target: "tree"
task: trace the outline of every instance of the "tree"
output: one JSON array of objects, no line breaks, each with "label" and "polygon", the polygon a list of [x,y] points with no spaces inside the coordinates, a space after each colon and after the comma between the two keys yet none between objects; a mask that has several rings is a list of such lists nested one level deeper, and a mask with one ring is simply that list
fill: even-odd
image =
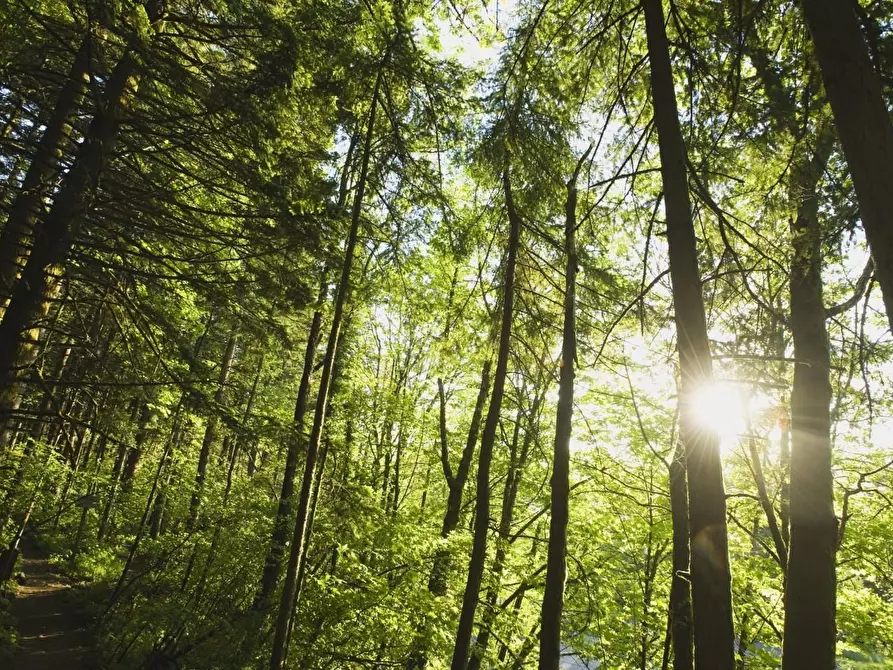
[{"label": "tree", "polygon": [[[0,513],[3,573],[29,572],[32,547],[42,546],[91,603],[101,667],[438,667],[450,662],[464,670],[562,665],[667,669],[844,666],[857,656],[884,665],[893,646],[890,483],[893,403],[887,379],[893,352],[857,181],[801,12],[782,2],[662,3],[650,0],[504,5],[398,2],[165,2],[153,23],[149,3],[41,0],[0,6],[0,225],[18,216],[36,235],[7,224],[3,235],[23,242],[0,250],[12,277],[25,260],[41,286],[13,282],[14,347],[3,414]],[[883,97],[893,34],[889,2],[852,6]],[[89,149],[102,116],[113,119],[115,141]],[[117,95],[115,73],[128,57],[135,63]]]},{"label": "tree", "polygon": [[698,267],[696,244],[686,173],[686,153],[680,129],[661,0],[643,0],[650,62],[652,98],[659,141],[667,220],[667,233],[681,376],[680,407],[680,431],[687,463],[691,549],[691,570],[695,666],[732,670],[734,641],[724,486],[717,433],[700,427],[695,416],[694,398],[698,390],[713,383],[712,366]]},{"label": "tree", "polygon": [[790,491],[791,537],[785,596],[785,628],[783,666],[787,668],[835,668],[835,623],[836,581],[835,573],[837,522],[834,511],[830,414],[831,397],[830,359],[821,274],[821,243],[816,186],[824,170],[833,141],[826,121],[819,128],[812,157],[797,167],[793,177],[795,194],[799,204],[792,231],[794,249],[791,272],[791,326],[795,362],[791,406],[791,486]]},{"label": "tree", "polygon": [[467,665],[474,621],[485,565],[490,519],[490,467],[503,399],[511,342],[513,311],[515,271],[521,231],[521,220],[514,206],[510,170],[510,159],[507,155],[502,178],[506,210],[509,221],[509,233],[506,249],[505,273],[502,295],[503,306],[493,386],[479,452],[475,509],[474,539],[455,642],[451,664],[452,670],[464,670]]},{"label": "tree", "polygon": [[569,514],[570,452],[574,391],[574,366],[576,358],[576,332],[575,328],[577,255],[575,242],[577,197],[577,179],[590,150],[587,150],[580,159],[567,185],[568,196],[565,206],[565,227],[566,283],[564,301],[564,320],[560,369],[558,412],[551,484],[551,513],[545,593],[543,600],[539,663],[540,670],[557,670],[560,662],[561,642],[561,615],[563,607],[566,564],[567,527]]},{"label": "tree", "polygon": [[310,541],[308,521],[311,491],[316,473],[316,462],[329,401],[328,395],[333,373],[343,315],[350,288],[350,278],[358,236],[375,126],[375,121],[384,68],[387,61],[387,54],[378,71],[371,97],[361,165],[351,215],[351,227],[347,237],[341,277],[336,294],[330,331],[322,366],[322,374],[315,407],[313,424],[308,442],[304,471],[298,503],[295,528],[277,620],[270,666],[274,670],[284,667],[288,628],[298,587],[297,576],[305,559],[306,544]]},{"label": "tree", "polygon": [[888,201],[893,183],[893,129],[883,97],[878,73],[873,68],[854,6],[839,0],[811,0],[803,3],[803,12],[813,40],[823,79],[860,205],[860,217],[875,261],[878,280],[887,310],[888,322],[893,326],[893,237],[893,224],[890,219],[891,206]]}]

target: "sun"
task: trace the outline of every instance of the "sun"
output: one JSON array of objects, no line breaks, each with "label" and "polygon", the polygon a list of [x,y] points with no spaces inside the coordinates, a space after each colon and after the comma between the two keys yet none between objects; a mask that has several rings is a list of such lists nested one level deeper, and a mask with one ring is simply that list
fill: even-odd
[{"label": "sun", "polygon": [[734,384],[718,382],[706,385],[697,390],[694,395],[693,402],[696,423],[703,429],[714,432],[720,437],[720,450],[727,453],[736,448],[740,434],[746,432],[748,409],[740,389]]}]

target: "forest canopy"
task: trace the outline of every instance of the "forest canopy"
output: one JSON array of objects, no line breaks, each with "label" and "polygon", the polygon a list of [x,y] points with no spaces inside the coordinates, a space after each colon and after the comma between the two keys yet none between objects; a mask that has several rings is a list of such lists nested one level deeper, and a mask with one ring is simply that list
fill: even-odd
[{"label": "forest canopy", "polygon": [[31,635],[26,605],[43,565],[72,597],[43,599],[36,612],[90,642],[56,646],[54,661],[63,668],[268,668],[814,670],[893,667],[893,64],[893,2],[884,0],[497,0],[481,3],[384,0],[11,0],[0,6],[0,665],[36,669],[54,629]]}]

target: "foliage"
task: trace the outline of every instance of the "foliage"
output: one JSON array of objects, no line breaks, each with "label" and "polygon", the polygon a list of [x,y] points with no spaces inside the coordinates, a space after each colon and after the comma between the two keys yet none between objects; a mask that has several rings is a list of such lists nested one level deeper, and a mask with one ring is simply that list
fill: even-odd
[{"label": "foliage", "polygon": [[[279,507],[289,443],[300,442],[295,491],[299,490],[325,349],[353,214],[359,218],[359,234],[311,504],[306,568],[290,631],[289,668],[396,667],[423,653],[430,668],[448,667],[472,544],[476,462],[473,458],[455,531],[442,536],[450,482],[467,442],[485,361],[493,360],[504,297],[508,206],[503,176],[511,175],[514,206],[522,221],[509,371],[491,473],[491,537],[476,626],[491,633],[484,661],[498,668],[535,666],[548,538],[551,469],[565,282],[564,223],[569,180],[578,168],[577,362],[563,633],[568,658],[606,668],[661,668],[667,646],[673,529],[668,471],[678,437],[678,367],[660,165],[649,87],[644,19],[637,1],[484,3],[167,0],[157,21],[151,5],[133,0],[41,1],[0,6],[0,206],[11,212],[82,41],[92,47],[84,94],[72,110],[25,247],[30,247],[91,136],[91,120],[105,108],[111,74],[129,54],[139,62],[123,100],[116,146],[101,170],[42,315],[19,339],[36,341],[34,360],[22,360],[16,406],[0,418],[0,539],[9,544],[23,527],[47,540],[59,565],[83,584],[79,594],[96,625],[103,667],[268,668],[279,597],[264,608],[256,600]],[[759,464],[772,511],[784,526],[790,478],[790,402],[793,377],[790,282],[799,194],[793,172],[831,118],[803,18],[793,2],[674,2],[668,12],[679,113],[689,157],[690,187],[719,404],[707,404],[703,429],[721,433],[740,668],[777,668],[784,632],[784,575],[757,486]],[[886,667],[893,655],[893,538],[890,339],[875,279],[859,280],[869,255],[845,156],[835,137],[817,188],[832,390],[835,508],[839,523],[837,618],[839,667]],[[861,4],[887,89],[893,6],[886,1]],[[305,418],[297,429],[295,403],[314,311],[323,314]],[[498,528],[511,477],[518,485],[507,533]],[[428,588],[440,556],[448,556],[444,596]],[[0,661],[14,630],[0,599]],[[442,451],[438,381],[442,381],[445,447]],[[480,45],[462,57],[454,45]],[[291,539],[296,497],[287,511]]]}]

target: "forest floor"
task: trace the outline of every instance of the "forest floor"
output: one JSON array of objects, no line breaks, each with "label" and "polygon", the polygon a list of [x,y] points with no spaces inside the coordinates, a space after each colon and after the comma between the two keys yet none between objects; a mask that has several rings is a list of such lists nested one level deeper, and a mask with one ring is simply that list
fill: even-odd
[{"label": "forest floor", "polygon": [[63,575],[59,574],[49,562],[45,553],[33,541],[22,544],[21,572],[24,576],[13,603],[13,615],[17,621],[18,645],[14,666],[15,670],[87,670],[96,667],[91,652],[91,638],[87,629],[88,623],[79,612],[71,593],[71,582]]}]

